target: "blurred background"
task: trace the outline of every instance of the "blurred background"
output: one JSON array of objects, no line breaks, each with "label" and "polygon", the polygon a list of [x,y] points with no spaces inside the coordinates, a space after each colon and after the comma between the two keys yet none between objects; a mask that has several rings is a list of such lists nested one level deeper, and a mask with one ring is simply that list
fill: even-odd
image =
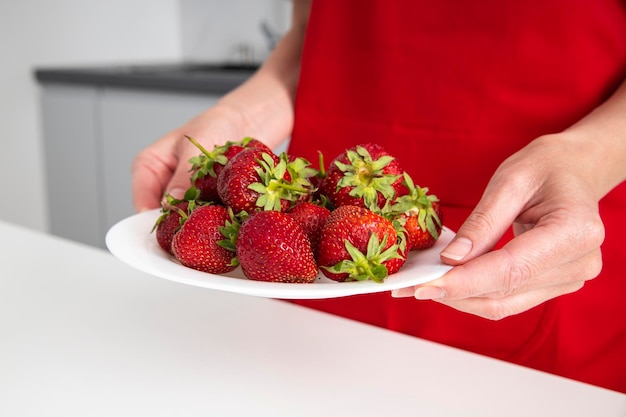
[{"label": "blurred background", "polygon": [[[137,85],[130,81],[119,82],[131,67],[140,74],[142,69],[163,65],[228,63],[254,66],[264,60],[276,39],[288,28],[291,9],[289,0],[58,0],[51,2],[40,0],[25,0],[18,2],[0,1],[0,49],[2,56],[0,70],[0,183],[3,197],[0,206],[0,220],[62,235],[60,228],[71,227],[62,222],[91,207],[81,207],[79,201],[92,199],[99,223],[97,235],[74,238],[102,246],[102,231],[128,213],[130,201],[125,184],[129,177],[129,163],[136,150],[187,120],[249,74],[240,72],[233,75],[224,70],[210,76],[185,75],[185,71],[166,77],[160,76],[158,86],[152,73],[152,81],[136,77]],[[82,69],[107,69],[109,78],[71,78]],[[137,142],[126,148],[106,138],[123,136],[127,130]],[[112,184],[107,178],[107,166],[112,164],[125,173]],[[102,213],[102,206],[124,206],[115,213]],[[175,87],[195,76],[200,84]],[[72,212],[65,220],[59,213],[64,205]],[[86,164],[80,165],[80,151],[85,153]],[[125,115],[127,120],[115,119],[111,114]],[[158,111],[173,115],[171,119],[158,115]],[[90,187],[96,187],[91,197],[87,196]],[[89,222],[91,214],[82,221]],[[131,140],[121,137],[120,142]]]}]

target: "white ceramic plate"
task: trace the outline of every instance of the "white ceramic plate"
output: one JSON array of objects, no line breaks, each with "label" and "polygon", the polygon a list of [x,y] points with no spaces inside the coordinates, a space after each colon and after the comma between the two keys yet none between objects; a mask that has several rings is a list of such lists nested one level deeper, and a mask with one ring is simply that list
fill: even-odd
[{"label": "white ceramic plate", "polygon": [[432,248],[422,251],[413,251],[400,271],[390,276],[382,283],[370,281],[336,282],[325,277],[320,273],[314,283],[306,284],[280,283],[255,281],[245,278],[240,267],[228,274],[218,275],[202,272],[185,267],[178,263],[158,245],[155,235],[150,232],[159,214],[159,210],[155,209],[126,218],[115,225],[107,232],[106,244],[113,255],[125,263],[139,270],[158,277],[189,285],[261,297],[289,299],[313,299],[330,298],[387,291],[425,283],[441,276],[451,268],[440,261],[439,253],[455,234],[448,229],[444,229],[436,245]]}]

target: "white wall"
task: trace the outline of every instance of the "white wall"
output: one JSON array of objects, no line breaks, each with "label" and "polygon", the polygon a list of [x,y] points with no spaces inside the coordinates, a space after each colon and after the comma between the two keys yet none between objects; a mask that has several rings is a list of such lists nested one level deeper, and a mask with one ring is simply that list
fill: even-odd
[{"label": "white wall", "polygon": [[260,29],[260,22],[264,20],[278,33],[284,33],[290,21],[291,4],[288,0],[14,0],[0,0],[0,193],[2,197],[0,205],[0,219],[44,231],[48,230],[47,207],[47,192],[45,188],[40,119],[39,89],[33,75],[33,68],[52,67],[71,67],[103,64],[155,62],[181,60],[196,61],[212,61],[237,60],[241,58],[240,45],[248,45],[253,51],[252,60],[263,60],[268,52],[268,44]]},{"label": "white wall", "polygon": [[[183,55],[186,60],[193,61],[231,61],[238,62],[246,59],[259,62],[265,58],[269,52],[268,43],[260,27],[260,22],[265,21],[272,31],[280,35],[288,29],[291,19],[291,0],[179,0],[181,13],[181,30]],[[245,48],[248,52],[244,53]]]},{"label": "white wall", "polygon": [[134,62],[178,59],[181,55],[179,0],[25,0],[15,1],[1,0],[0,5],[0,191],[2,198],[0,205],[0,219],[40,230],[47,230],[46,193],[44,188],[40,132],[39,95],[32,71],[35,67],[65,65],[71,66],[99,63]]}]

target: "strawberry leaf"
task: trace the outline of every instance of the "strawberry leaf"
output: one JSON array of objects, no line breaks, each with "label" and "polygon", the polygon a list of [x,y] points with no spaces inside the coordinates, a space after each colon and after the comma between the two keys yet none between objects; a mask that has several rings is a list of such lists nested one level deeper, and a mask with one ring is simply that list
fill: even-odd
[{"label": "strawberry leaf", "polygon": [[201,191],[194,186],[192,184],[186,191],[183,198],[186,201],[194,201],[196,200],[200,197]]},{"label": "strawberry leaf", "polygon": [[236,241],[238,237],[240,227],[242,222],[241,217],[235,216],[231,208],[228,208],[228,212],[230,220],[225,222],[224,226],[220,226],[218,229],[225,239],[217,242],[219,246],[236,253]]},{"label": "strawberry leaf", "polygon": [[437,228],[442,226],[441,221],[434,209],[433,203],[440,200],[434,195],[428,194],[429,190],[427,187],[420,187],[415,185],[409,174],[405,172],[403,176],[403,183],[409,191],[409,193],[396,199],[395,203],[390,208],[390,212],[396,214],[417,215],[418,224],[422,230],[427,231],[436,239],[440,236]]},{"label": "strawberry leaf", "polygon": [[337,190],[346,187],[352,187],[349,194],[353,197],[358,198],[363,198],[365,207],[372,209],[378,204],[378,192],[387,200],[394,199],[396,192],[393,186],[400,176],[387,174],[383,171],[394,159],[392,156],[384,155],[374,161],[367,149],[361,146],[357,146],[356,151],[352,150],[346,150],[346,156],[349,162],[348,164],[335,160],[335,164],[344,175],[337,182]]},{"label": "strawberry leaf", "polygon": [[387,243],[387,236],[383,237],[381,242],[378,241],[378,236],[373,232],[368,239],[366,255],[365,255],[346,239],[344,242],[345,247],[351,259],[343,260],[330,267],[323,267],[328,271],[335,274],[348,274],[347,280],[372,280],[376,282],[382,282],[388,276],[388,268],[382,263],[388,260],[399,257],[397,244],[392,245],[386,250],[381,253],[382,250]]}]

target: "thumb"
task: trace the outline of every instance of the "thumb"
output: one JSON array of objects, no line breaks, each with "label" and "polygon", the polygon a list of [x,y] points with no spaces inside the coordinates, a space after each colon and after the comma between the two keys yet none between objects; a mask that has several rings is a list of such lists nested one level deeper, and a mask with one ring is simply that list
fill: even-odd
[{"label": "thumb", "polygon": [[190,165],[183,162],[180,162],[176,168],[170,180],[165,189],[165,193],[168,194],[177,199],[182,199],[187,191],[191,185],[191,174],[189,171]]},{"label": "thumb", "polygon": [[133,161],[132,172],[133,203],[137,212],[160,207],[164,193],[171,193],[177,198],[182,198],[185,191],[190,187],[190,175],[188,171],[190,167],[187,161],[193,152],[180,145],[180,136],[173,133],[165,136],[140,152]]},{"label": "thumb", "polygon": [[456,236],[440,253],[441,260],[445,263],[451,265],[460,265],[491,250],[502,237],[515,220],[520,210],[520,202],[514,201],[514,197],[505,192],[490,191],[489,187],[478,204],[457,232]]}]

